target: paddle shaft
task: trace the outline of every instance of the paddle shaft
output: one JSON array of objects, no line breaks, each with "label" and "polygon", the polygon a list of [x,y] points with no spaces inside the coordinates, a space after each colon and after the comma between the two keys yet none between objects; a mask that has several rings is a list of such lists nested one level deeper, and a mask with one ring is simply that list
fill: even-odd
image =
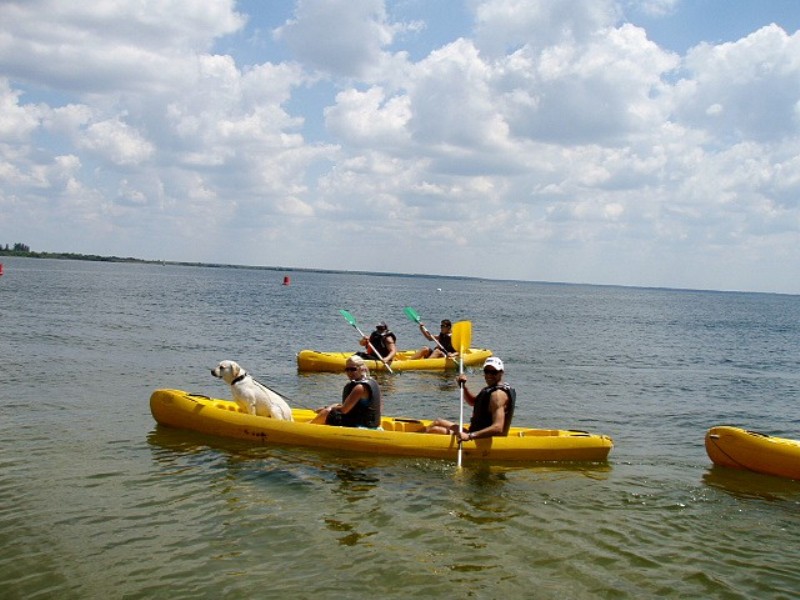
[{"label": "paddle shaft", "polygon": [[[469,348],[471,343],[472,325],[470,321],[461,321],[454,324],[453,333],[454,345],[457,346],[459,353],[459,377],[463,376],[464,368],[464,362],[463,357],[465,350]],[[460,381],[460,411],[458,432],[459,432],[457,463],[457,467],[461,469],[462,459],[462,449],[461,432],[463,431],[464,413],[464,390],[465,384]]]},{"label": "paddle shaft", "polygon": [[[462,463],[462,449],[463,443],[461,439],[461,432],[463,431],[464,411],[464,391],[465,383],[460,381],[460,405],[459,426],[458,430],[459,432],[459,437],[457,461],[457,467],[461,469]],[[459,375],[463,375],[463,356],[460,356],[459,363]]]}]

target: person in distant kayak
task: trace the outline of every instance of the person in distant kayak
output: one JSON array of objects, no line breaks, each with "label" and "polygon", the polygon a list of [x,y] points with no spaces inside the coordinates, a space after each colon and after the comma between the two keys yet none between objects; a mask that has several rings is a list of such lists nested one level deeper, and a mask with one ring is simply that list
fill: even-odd
[{"label": "person in distant kayak", "polygon": [[454,357],[458,354],[452,344],[452,322],[448,319],[443,319],[440,324],[440,334],[435,336],[429,332],[423,323],[419,323],[420,330],[425,337],[431,341],[438,342],[434,348],[426,347],[421,348],[411,359],[415,359],[449,357]]},{"label": "person in distant kayak", "polygon": [[516,399],[516,391],[508,384],[502,381],[504,374],[504,365],[499,357],[488,357],[483,366],[483,374],[487,385],[475,396],[467,389],[467,376],[461,373],[457,378],[459,385],[463,386],[464,398],[473,409],[470,425],[459,432],[457,423],[437,418],[425,431],[429,433],[454,434],[461,442],[483,438],[507,435],[512,421]]},{"label": "person in distant kayak", "polygon": [[[389,330],[387,323],[382,321],[377,324],[375,329],[368,338],[364,337],[360,340],[360,344],[365,347],[367,351],[357,353],[363,358],[373,360],[380,360],[382,358],[387,364],[391,364],[397,351],[396,343],[397,339],[395,334]],[[375,355],[376,352],[381,356]]]},{"label": "person in distant kayak", "polygon": [[380,389],[377,382],[369,376],[369,370],[363,359],[356,354],[347,359],[345,369],[349,381],[343,388],[341,403],[333,404],[318,410],[317,415],[310,423],[315,424],[322,424],[349,427],[359,427],[376,429],[380,427],[382,403]]}]

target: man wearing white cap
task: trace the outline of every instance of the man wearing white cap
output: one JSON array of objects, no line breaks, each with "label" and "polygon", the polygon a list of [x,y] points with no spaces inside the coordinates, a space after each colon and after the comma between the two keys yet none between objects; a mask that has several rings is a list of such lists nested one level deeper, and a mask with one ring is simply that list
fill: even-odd
[{"label": "man wearing white cap", "polygon": [[488,357],[485,362],[483,368],[484,377],[487,385],[476,395],[472,394],[466,386],[467,376],[461,373],[457,378],[458,384],[463,386],[464,398],[469,405],[473,407],[473,413],[469,426],[463,431],[458,431],[458,423],[440,419],[435,420],[427,429],[428,433],[455,434],[461,441],[465,441],[496,436],[506,436],[510,427],[514,412],[516,397],[516,392],[510,385],[502,381],[504,373],[504,366],[502,360],[497,357]]}]

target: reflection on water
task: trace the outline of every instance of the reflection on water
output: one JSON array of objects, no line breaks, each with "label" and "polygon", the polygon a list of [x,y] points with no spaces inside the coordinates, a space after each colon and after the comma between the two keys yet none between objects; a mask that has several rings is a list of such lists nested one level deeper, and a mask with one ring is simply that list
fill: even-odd
[{"label": "reflection on water", "polygon": [[712,466],[703,475],[703,483],[726,492],[737,498],[747,499],[752,498],[778,502],[783,501],[800,502],[800,482],[783,478],[746,471],[716,466]]}]

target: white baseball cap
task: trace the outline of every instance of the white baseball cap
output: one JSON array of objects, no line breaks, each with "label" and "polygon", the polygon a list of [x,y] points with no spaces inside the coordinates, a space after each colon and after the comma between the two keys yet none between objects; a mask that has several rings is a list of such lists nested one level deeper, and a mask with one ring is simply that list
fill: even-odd
[{"label": "white baseball cap", "polygon": [[483,368],[490,367],[495,369],[498,371],[504,371],[504,366],[502,361],[500,358],[492,356],[486,359],[484,363]]}]

